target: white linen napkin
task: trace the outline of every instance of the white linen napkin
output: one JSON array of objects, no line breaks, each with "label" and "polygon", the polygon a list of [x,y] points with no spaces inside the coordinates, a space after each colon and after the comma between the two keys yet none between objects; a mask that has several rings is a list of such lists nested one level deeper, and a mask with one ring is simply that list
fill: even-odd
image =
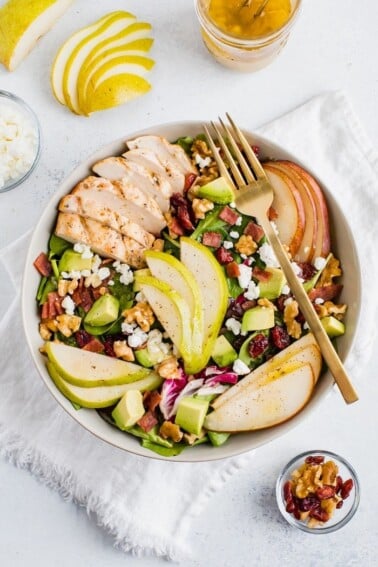
[{"label": "white linen napkin", "polygon": [[[252,453],[223,462],[191,464],[162,462],[134,456],[105,444],[83,429],[64,412],[50,395],[35,370],[23,337],[20,309],[20,289],[24,260],[29,239],[27,234],[0,252],[0,358],[2,365],[0,380],[0,453],[18,466],[29,470],[44,483],[60,492],[64,498],[73,500],[95,515],[98,523],[113,535],[115,543],[124,550],[139,554],[152,554],[178,560],[188,549],[189,529],[194,516],[202,510],[211,494],[242,466],[250,461]],[[378,244],[376,218],[378,198],[378,157],[371,147],[346,97],[340,92],[318,97],[260,130],[265,136],[287,148],[321,177],[334,194],[350,223],[361,253],[364,297],[362,317],[364,330],[348,360],[347,366],[355,378],[363,369],[363,361],[368,359],[368,351],[374,341],[376,313],[372,304],[378,272],[373,248]],[[242,125],[247,129],[251,126],[246,122]]]}]

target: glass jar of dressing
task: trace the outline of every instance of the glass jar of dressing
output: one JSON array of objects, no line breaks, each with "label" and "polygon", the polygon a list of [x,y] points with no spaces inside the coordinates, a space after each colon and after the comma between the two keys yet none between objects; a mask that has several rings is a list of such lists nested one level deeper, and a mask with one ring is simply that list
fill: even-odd
[{"label": "glass jar of dressing", "polygon": [[219,63],[236,70],[246,72],[254,72],[266,66],[274,60],[286,43],[292,26],[299,12],[301,5],[301,0],[195,0],[195,7],[199,20],[204,43],[209,51]]}]

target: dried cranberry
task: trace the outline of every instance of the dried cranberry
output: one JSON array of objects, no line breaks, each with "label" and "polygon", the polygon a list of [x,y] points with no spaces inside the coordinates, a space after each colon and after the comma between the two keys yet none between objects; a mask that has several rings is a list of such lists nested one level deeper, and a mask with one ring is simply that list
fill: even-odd
[{"label": "dried cranberry", "polygon": [[279,311],[282,312],[284,311],[285,305],[284,306],[285,301],[291,296],[290,295],[286,295],[281,295],[277,298],[276,303],[276,305]]},{"label": "dried cranberry", "polygon": [[182,227],[186,230],[194,230],[194,227],[190,217],[189,209],[187,204],[184,205],[180,205],[177,210],[177,218]]},{"label": "dried cranberry", "polygon": [[176,209],[180,206],[187,206],[187,200],[179,193],[174,193],[170,198],[170,202],[172,207],[173,207]]},{"label": "dried cranberry", "polygon": [[292,499],[292,483],[291,481],[287,481],[284,485],[283,490],[285,502]]},{"label": "dried cranberry", "polygon": [[307,457],[306,456],[305,463],[308,464],[320,464],[324,462],[324,457],[319,455],[313,456],[315,455],[311,455]]},{"label": "dried cranberry", "polygon": [[256,300],[247,300],[241,304],[242,309],[245,311],[252,308],[256,306],[257,303]]},{"label": "dried cranberry", "polygon": [[315,510],[319,508],[320,504],[319,499],[314,496],[309,496],[302,499],[300,499],[299,504],[298,506],[301,511],[306,511]]},{"label": "dried cranberry", "polygon": [[80,330],[75,333],[75,337],[77,344],[79,348],[82,348],[92,340],[92,336],[84,330]]},{"label": "dried cranberry", "polygon": [[336,484],[335,489],[337,495],[340,491],[343,485],[343,480],[341,476],[339,474],[336,479]]},{"label": "dried cranberry", "polygon": [[289,500],[287,503],[286,507],[286,511],[289,513],[293,513],[296,509],[296,507],[293,501],[294,500]]},{"label": "dried cranberry", "polygon": [[228,318],[233,317],[238,319],[242,317],[244,312],[242,305],[234,300],[231,300],[226,313],[226,317]]},{"label": "dried cranberry", "polygon": [[343,504],[343,500],[341,500],[336,504],[336,508],[338,509],[342,508]]},{"label": "dried cranberry", "polygon": [[185,178],[184,191],[188,191],[193,184],[197,176],[197,174],[193,173],[189,173],[185,175]]},{"label": "dried cranberry", "polygon": [[269,341],[267,337],[263,334],[259,333],[250,340],[248,347],[248,352],[251,358],[256,358],[262,355],[269,346]]},{"label": "dried cranberry", "polygon": [[351,491],[354,485],[353,480],[351,479],[349,479],[344,482],[342,487],[340,491],[340,495],[343,500],[344,500],[349,497]]},{"label": "dried cranberry", "polygon": [[330,517],[328,512],[321,508],[317,508],[319,509],[310,510],[310,517],[311,517],[321,522],[326,522],[328,521]]},{"label": "dried cranberry", "polygon": [[295,508],[293,512],[294,517],[298,520],[302,519],[301,518],[300,510],[297,508]]},{"label": "dried cranberry", "polygon": [[245,337],[240,335],[241,336],[236,337],[233,341],[233,346],[236,351],[239,351],[243,344],[245,340]]},{"label": "dried cranberry", "polygon": [[216,250],[215,255],[219,263],[223,265],[233,261],[233,257],[231,253],[223,247],[221,247]]},{"label": "dried cranberry", "polygon": [[325,500],[331,498],[335,496],[335,487],[326,485],[322,487],[318,487],[316,491],[316,495],[319,500]]},{"label": "dried cranberry", "polygon": [[304,279],[306,281],[310,280],[316,273],[317,271],[315,267],[311,264],[307,262],[299,262],[296,264],[300,267],[301,271],[300,277]]},{"label": "dried cranberry", "polygon": [[291,340],[290,337],[287,332],[284,328],[277,325],[271,329],[270,333],[273,343],[278,349],[283,349],[290,345]]},{"label": "dried cranberry", "polygon": [[105,354],[111,357],[116,357],[113,346],[114,344],[114,336],[110,336],[105,338],[103,345],[104,345],[104,350]]}]

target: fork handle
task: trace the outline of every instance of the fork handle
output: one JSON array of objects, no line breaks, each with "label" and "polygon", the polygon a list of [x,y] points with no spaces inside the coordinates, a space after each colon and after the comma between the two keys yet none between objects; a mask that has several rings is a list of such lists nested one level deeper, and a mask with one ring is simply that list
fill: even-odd
[{"label": "fork handle", "polygon": [[319,345],[322,354],[335,380],[346,403],[350,404],[358,400],[358,396],[344,367],[332,343],[323,327],[315,310],[308,296],[301,283],[298,279],[292,267],[289,258],[266,215],[259,220],[281,266],[289,286],[297,301],[301,311],[307,322]]}]

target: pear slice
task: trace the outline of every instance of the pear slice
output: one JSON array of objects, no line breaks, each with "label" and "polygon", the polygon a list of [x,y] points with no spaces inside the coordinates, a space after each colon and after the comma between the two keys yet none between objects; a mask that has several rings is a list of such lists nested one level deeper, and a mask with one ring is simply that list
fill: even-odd
[{"label": "pear slice", "polygon": [[163,380],[160,376],[154,372],[149,372],[145,378],[133,383],[109,386],[103,386],[88,388],[83,388],[69,383],[60,375],[59,371],[53,363],[47,361],[47,369],[53,381],[62,394],[72,402],[76,403],[83,407],[90,408],[102,408],[114,405],[128,390],[138,390],[141,392],[154,390],[160,386]]},{"label": "pear slice", "polygon": [[148,370],[138,365],[97,353],[95,353],[60,343],[46,342],[46,352],[50,362],[54,364],[61,376],[68,382],[84,388],[108,385],[120,385],[137,381],[147,376]]},{"label": "pear slice", "polygon": [[270,381],[268,380],[259,388],[247,387],[243,389],[213,412],[207,415],[204,425],[207,430],[221,432],[237,432],[255,430],[273,426],[288,420],[300,411],[310,399],[314,386],[314,378],[312,369],[310,364],[305,364],[287,373],[282,368],[278,377]]},{"label": "pear slice", "polygon": [[[88,83],[86,93],[82,95],[84,102],[82,108],[82,112],[86,114],[126,102],[137,96],[144,94],[150,90],[150,84],[143,78],[154,65],[154,61],[148,57],[130,56],[117,57],[108,61],[102,65],[92,74]],[[105,94],[107,98],[100,102],[99,99]],[[113,104],[108,103],[108,99],[114,101]]]},{"label": "pear slice", "polygon": [[146,262],[153,276],[164,282],[177,291],[188,305],[190,310],[192,333],[192,341],[193,357],[200,356],[203,348],[204,338],[203,311],[201,303],[201,297],[198,285],[192,274],[184,264],[171,255],[166,253],[152,250],[145,251]]},{"label": "pear slice", "polygon": [[125,28],[135,20],[135,16],[126,12],[116,12],[97,29],[88,34],[78,43],[74,45],[66,63],[63,74],[63,91],[65,103],[74,113],[81,114],[78,104],[77,93],[77,80],[82,64],[95,45],[104,38],[111,36]]},{"label": "pear slice", "polygon": [[204,324],[204,345],[201,364],[203,368],[209,360],[215,341],[217,337],[227,310],[228,300],[228,287],[224,272],[214,256],[207,247],[188,237],[181,237],[180,242],[180,255],[182,263],[189,269],[197,283],[200,291],[201,299],[201,306],[203,310]]},{"label": "pear slice", "polygon": [[94,23],[86,27],[79,30],[68,38],[59,50],[53,63],[51,75],[51,86],[55,97],[61,104],[65,105],[65,100],[63,90],[63,74],[68,60],[74,48],[89,35],[99,29],[107,21],[114,16],[114,12],[106,15]]},{"label": "pear slice", "polygon": [[55,23],[64,13],[74,0],[43,0],[31,2],[30,0],[10,0],[0,8],[0,60],[8,70],[13,71],[29,53],[41,37],[50,30]]}]

